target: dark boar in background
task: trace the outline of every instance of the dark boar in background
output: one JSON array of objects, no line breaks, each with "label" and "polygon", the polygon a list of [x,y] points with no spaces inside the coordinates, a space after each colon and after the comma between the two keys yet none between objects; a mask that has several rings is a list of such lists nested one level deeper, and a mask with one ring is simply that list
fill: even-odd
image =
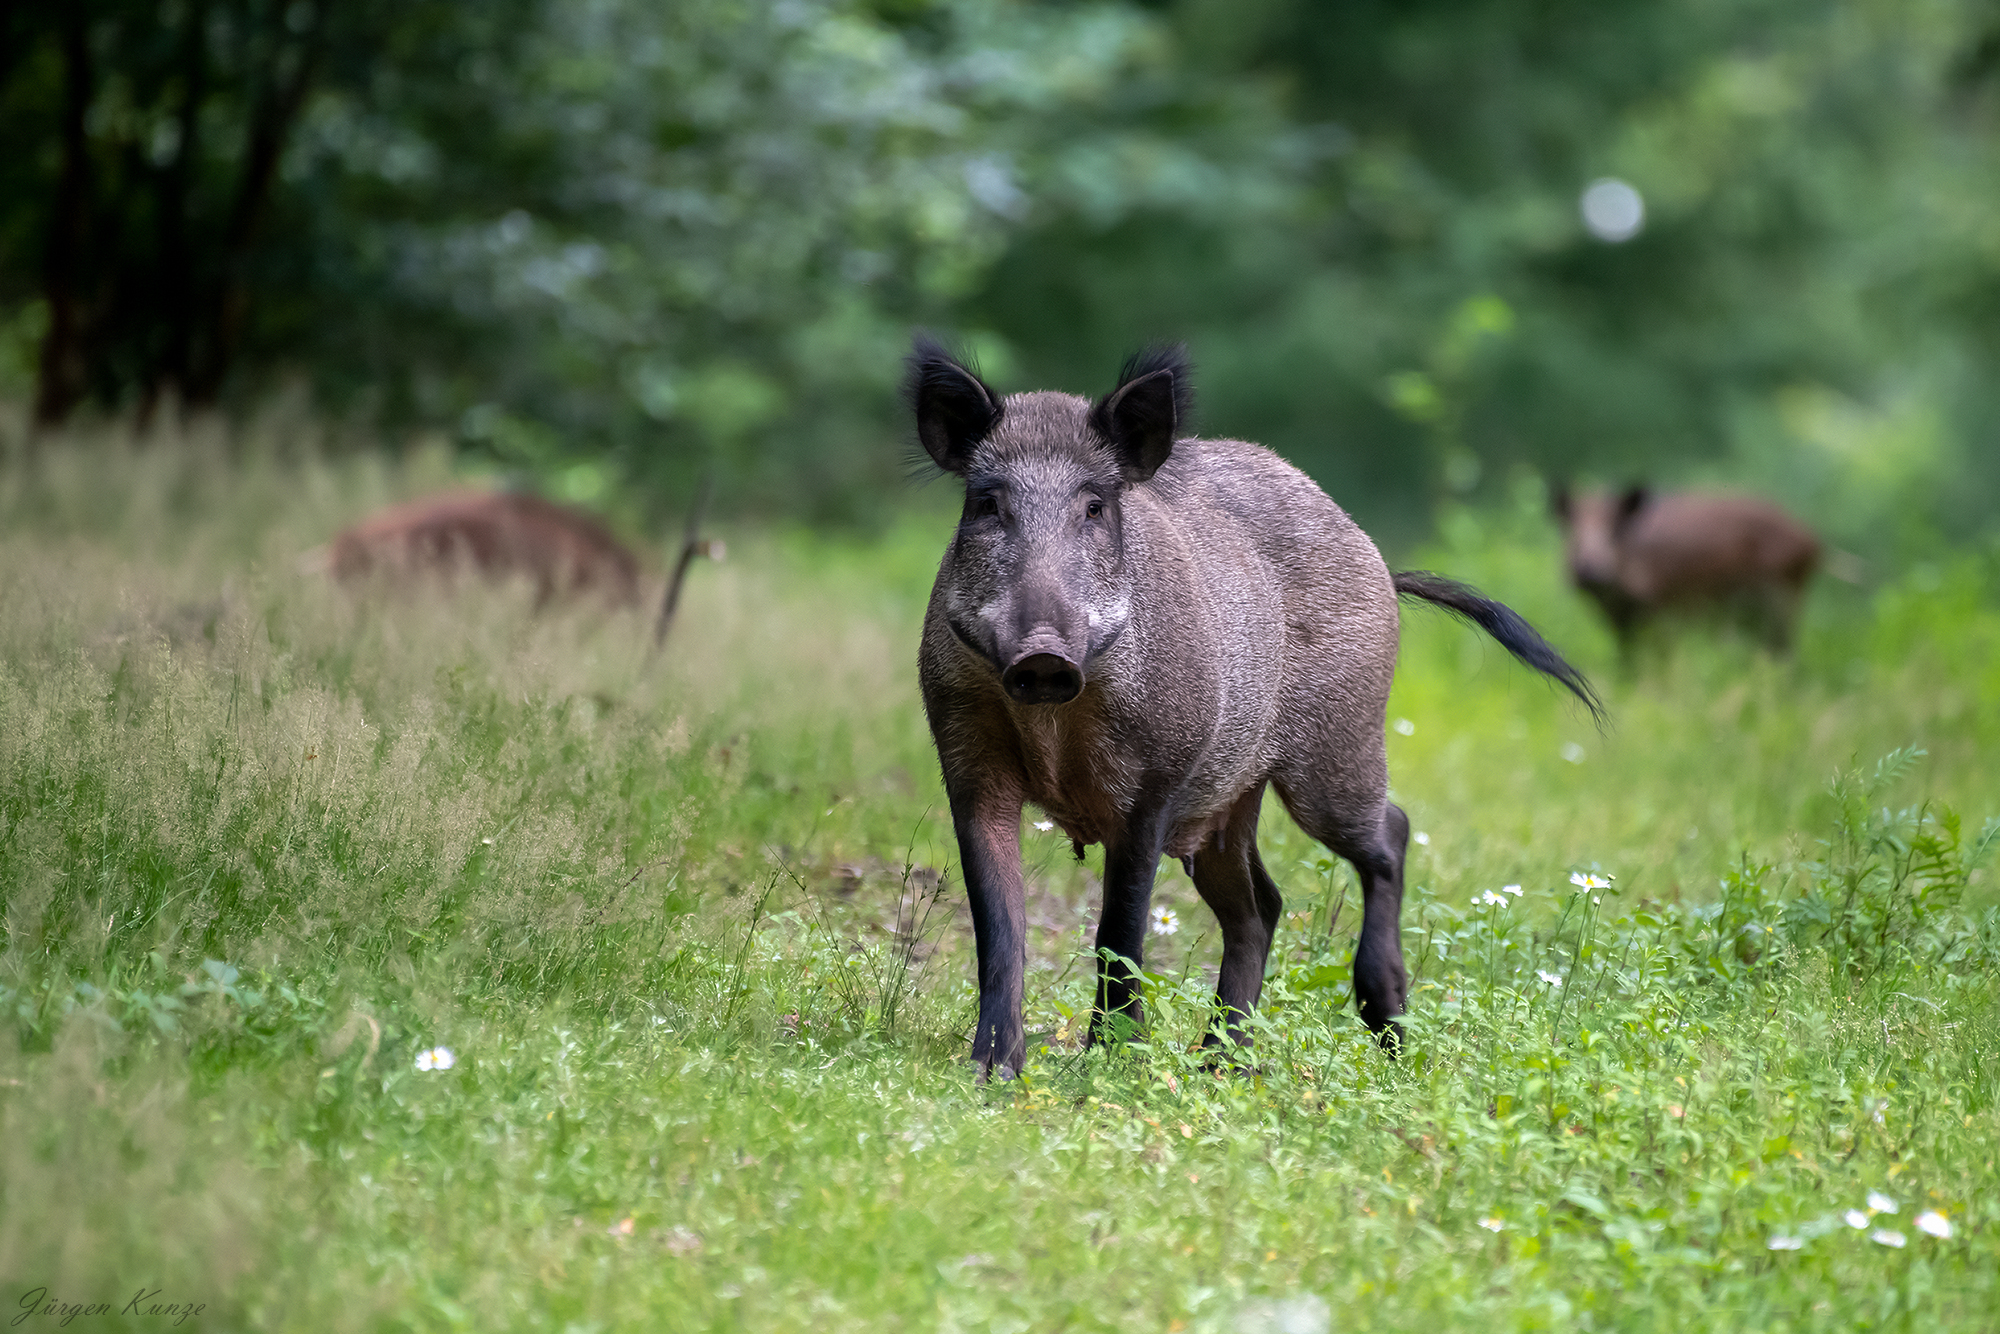
[{"label": "dark boar in background", "polygon": [[337,580],[352,581],[373,576],[454,575],[463,569],[494,579],[525,577],[535,587],[537,607],[560,595],[597,594],[617,605],[630,605],[638,600],[639,564],[631,552],[590,516],[530,495],[498,492],[461,492],[426,498],[384,509],[336,535],[326,552],[325,563]]},{"label": "dark boar in background", "polygon": [[1594,491],[1572,496],[1566,487],[1556,489],[1552,506],[1565,531],[1569,572],[1575,585],[1598,603],[1611,625],[1627,663],[1631,663],[1640,629],[1661,612],[1714,615],[1738,624],[1776,653],[1789,652],[1804,587],[1820,563],[1821,545],[1813,533],[1774,504],[1755,497],[1723,494],[1671,493],[1656,495],[1642,485],[1617,493]]},{"label": "dark boar in background", "polygon": [[1183,858],[1223,932],[1218,1001],[1233,1038],[1258,999],[1282,899],[1260,859],[1254,835],[1267,784],[1303,828],[1357,868],[1365,905],[1353,976],[1360,1016],[1391,1045],[1408,986],[1398,934],[1408,820],[1388,799],[1383,723],[1399,643],[1398,594],[1428,599],[1479,623],[1524,661],[1564,683],[1595,709],[1587,682],[1512,611],[1436,575],[1391,575],[1371,540],[1308,478],[1259,445],[1181,437],[1191,385],[1179,348],[1138,356],[1100,402],[1049,391],[1000,397],[936,343],[918,340],[907,379],[922,444],[935,463],[965,480],[965,507],[928,604],[919,677],[959,843],[977,942],[980,1004],[972,1057],[981,1072],[1017,1073],[1025,1057],[1022,1005],[1026,944],[1020,822],[1024,802],[1041,807],[1076,843],[1105,845],[1096,1029],[1110,1013],[1140,1018],[1139,977],[1153,879],[1162,854]]}]

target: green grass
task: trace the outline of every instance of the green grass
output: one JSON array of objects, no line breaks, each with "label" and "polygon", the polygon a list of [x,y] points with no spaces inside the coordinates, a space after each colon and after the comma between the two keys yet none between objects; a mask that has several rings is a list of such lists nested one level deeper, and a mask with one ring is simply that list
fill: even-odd
[{"label": "green grass", "polygon": [[[203,1308],[182,1329],[1983,1329],[2000,1309],[2000,946],[1986,817],[2000,810],[2000,561],[1982,552],[1816,595],[1796,663],[1693,635],[1631,681],[1611,670],[1609,641],[1557,579],[1555,543],[1532,511],[1453,514],[1435,548],[1398,556],[1472,580],[1522,609],[1601,677],[1615,721],[1604,733],[1489,644],[1439,618],[1411,612],[1392,712],[1392,782],[1428,842],[1412,848],[1404,940],[1416,977],[1407,1054],[1391,1063],[1351,1015],[1352,876],[1271,810],[1262,846],[1288,900],[1250,1076],[1217,1076],[1195,1054],[1219,943],[1189,881],[1171,866],[1157,889],[1182,926],[1151,942],[1151,1028],[1125,1048],[1083,1050],[1097,861],[1029,828],[1032,1058],[1021,1081],[978,1087],[965,1069],[973,958],[935,766],[914,693],[915,628],[951,520],[942,491],[912,493],[902,525],[866,539],[732,532],[730,562],[698,568],[666,659],[649,661],[645,617],[577,608],[533,618],[519,589],[354,597],[299,572],[298,555],[369,506],[446,480],[441,458],[330,461],[280,423],[247,445],[70,438],[0,483],[0,1309],[30,1330],[62,1323],[19,1302],[109,1303],[68,1328],[161,1328],[175,1317],[117,1314],[136,1291]],[[1850,1229],[1873,1189],[1899,1207]],[[1949,1240],[1914,1228],[1926,1208],[1951,1220]],[[417,1068],[434,1044],[456,1052],[451,1070]],[[1571,873],[1615,876],[1593,900]]]}]

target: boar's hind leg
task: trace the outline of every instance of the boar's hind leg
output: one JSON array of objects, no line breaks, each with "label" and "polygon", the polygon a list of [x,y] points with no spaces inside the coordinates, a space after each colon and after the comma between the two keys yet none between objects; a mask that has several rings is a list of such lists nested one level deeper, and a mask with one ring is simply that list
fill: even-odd
[{"label": "boar's hind leg", "polygon": [[[1261,862],[1255,838],[1264,785],[1260,784],[1237,801],[1224,831],[1194,854],[1192,870],[1196,888],[1217,919],[1224,940],[1216,997],[1230,1037],[1241,1044],[1249,1042],[1241,1022],[1258,1004],[1273,936],[1282,910],[1282,897]],[[1218,1043],[1213,1031],[1205,1040],[1210,1046]]]},{"label": "boar's hind leg", "polygon": [[1355,954],[1354,987],[1358,1011],[1386,1048],[1394,1052],[1401,1043],[1401,1026],[1393,1021],[1405,1011],[1407,980],[1400,939],[1400,914],[1409,823],[1403,811],[1380,796],[1359,805],[1365,815],[1358,819],[1353,808],[1323,792],[1304,792],[1280,786],[1280,795],[1301,827],[1353,865],[1360,881],[1363,899],[1363,919]]},{"label": "boar's hind leg", "polygon": [[1394,1020],[1405,1012],[1408,982],[1400,940],[1400,917],[1409,826],[1407,815],[1394,804],[1386,804],[1378,838],[1368,846],[1338,850],[1355,865],[1363,889],[1363,921],[1355,956],[1355,992],[1359,1014],[1392,1053],[1401,1046],[1402,1028]]},{"label": "boar's hind leg", "polygon": [[1014,797],[952,793],[952,808],[975,934],[980,994],[978,1021],[973,1044],[973,1062],[981,1078],[993,1073],[1003,1080],[1018,1074],[1024,1062],[1023,992],[1026,944],[1024,889],[1019,841],[1020,800]]}]

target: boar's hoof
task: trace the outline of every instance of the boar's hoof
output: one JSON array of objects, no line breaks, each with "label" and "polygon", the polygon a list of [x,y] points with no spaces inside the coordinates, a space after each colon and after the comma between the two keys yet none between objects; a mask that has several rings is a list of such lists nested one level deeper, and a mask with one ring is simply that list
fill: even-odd
[{"label": "boar's hoof", "polygon": [[984,1084],[990,1080],[1003,1083],[1011,1081],[1017,1077],[1017,1071],[1011,1066],[1002,1062],[997,1062],[990,1065],[984,1061],[974,1060],[972,1064],[976,1084]]},{"label": "boar's hoof", "polygon": [[1368,1025],[1376,1035],[1379,1045],[1394,1059],[1401,1055],[1405,1042],[1404,1027],[1400,1021],[1390,1020],[1379,1024]]},{"label": "boar's hoof", "polygon": [[1010,699],[1023,704],[1065,704],[1080,694],[1083,687],[1083,674],[1075,664],[1052,653],[1037,653],[1022,659],[1007,669],[1002,678],[1003,687]]},{"label": "boar's hoof", "polygon": [[1249,1060],[1250,1048],[1231,1039],[1219,1039],[1212,1032],[1203,1040],[1200,1065],[1203,1070],[1216,1076],[1255,1079],[1265,1077],[1266,1072],[1262,1066]]}]

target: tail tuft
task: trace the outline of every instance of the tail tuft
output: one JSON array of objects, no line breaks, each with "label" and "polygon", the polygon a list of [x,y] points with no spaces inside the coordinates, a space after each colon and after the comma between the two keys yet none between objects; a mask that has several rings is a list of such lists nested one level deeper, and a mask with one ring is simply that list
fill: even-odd
[{"label": "tail tuft", "polygon": [[1397,595],[1425,600],[1485,630],[1521,662],[1561,683],[1583,702],[1601,728],[1607,718],[1601,701],[1585,676],[1572,665],[1521,616],[1505,605],[1487,598],[1466,585],[1423,570],[1393,574],[1393,582]]}]

